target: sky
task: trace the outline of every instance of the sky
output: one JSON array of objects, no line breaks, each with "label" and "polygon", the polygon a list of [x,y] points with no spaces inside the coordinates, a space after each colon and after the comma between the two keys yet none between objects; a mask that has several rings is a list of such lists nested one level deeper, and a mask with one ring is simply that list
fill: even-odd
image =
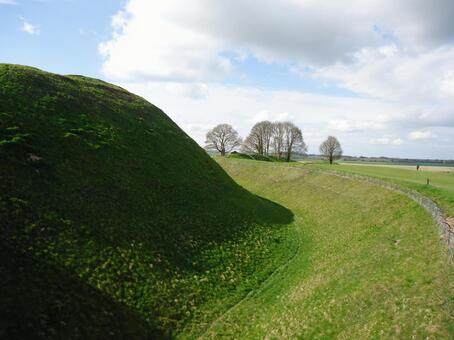
[{"label": "sky", "polygon": [[0,63],[12,63],[29,65],[60,74],[82,74],[117,84],[145,98],[165,111],[182,129],[203,146],[206,132],[219,123],[230,123],[244,138],[254,123],[263,120],[290,120],[301,128],[310,153],[317,153],[319,144],[330,134],[340,139],[345,154],[352,155],[454,159],[454,19],[454,0],[323,0],[172,0],[160,1],[138,0],[0,0]]}]

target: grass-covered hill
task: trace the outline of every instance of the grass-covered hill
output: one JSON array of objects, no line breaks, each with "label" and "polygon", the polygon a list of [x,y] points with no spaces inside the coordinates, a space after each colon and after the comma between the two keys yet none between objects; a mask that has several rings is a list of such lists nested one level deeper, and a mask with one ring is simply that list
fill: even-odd
[{"label": "grass-covered hill", "polygon": [[208,155],[159,109],[141,98],[108,83],[80,76],[62,76],[23,66],[0,64],[0,274],[2,278],[0,336],[9,338],[40,337],[134,337],[182,333],[195,335],[203,331],[212,319],[261,281],[287,256],[294,245],[286,234],[290,229],[285,226],[293,220],[289,210],[254,195],[237,185]]},{"label": "grass-covered hill", "polygon": [[300,246],[283,270],[278,271],[258,289],[212,324],[202,338],[249,339],[454,339],[454,270],[448,250],[430,214],[410,198],[371,183],[333,175],[325,171],[297,163],[288,164],[219,158],[219,162],[232,177],[247,189],[291,209],[294,214],[294,228],[300,239]]}]

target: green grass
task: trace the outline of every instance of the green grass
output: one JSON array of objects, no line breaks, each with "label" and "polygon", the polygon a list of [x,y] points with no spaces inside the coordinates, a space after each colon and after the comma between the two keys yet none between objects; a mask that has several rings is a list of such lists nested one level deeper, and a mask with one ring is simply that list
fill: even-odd
[{"label": "green grass", "polygon": [[[308,163],[303,166],[309,169],[314,168],[342,171],[352,173],[374,177],[390,181],[411,189],[413,189],[432,199],[437,202],[448,216],[454,216],[454,172],[423,171],[425,170],[416,171],[415,169],[405,169],[389,167],[371,166],[361,166],[342,164],[336,164],[331,166],[325,163]],[[430,185],[427,185],[427,179],[430,179]]]},{"label": "green grass", "polygon": [[300,238],[301,245],[297,254],[286,267],[275,275],[262,287],[212,325],[204,337],[257,338],[412,338],[452,338],[454,334],[454,273],[445,245],[440,241],[436,225],[427,212],[413,201],[394,192],[367,183],[330,175],[319,171],[309,171],[300,166],[239,160],[219,159],[220,163],[232,177],[249,190],[286,206],[295,213],[295,228]]},{"label": "green grass", "polygon": [[[446,250],[428,213],[412,201],[393,192],[366,183],[309,170],[323,166],[223,158],[217,163],[158,108],[120,88],[98,80],[77,76],[61,76],[22,66],[0,64],[0,275],[3,279],[0,294],[0,338],[128,338],[167,337],[188,338],[229,336],[235,338],[282,338],[453,337],[454,276]],[[449,180],[441,187],[437,180],[432,183],[439,190],[449,191]]]},{"label": "green grass", "polygon": [[451,161],[435,162],[425,161],[421,162],[415,161],[403,161],[405,160],[399,161],[398,160],[392,161],[361,161],[341,160],[342,163],[348,164],[381,165],[393,166],[416,167],[416,165],[420,165],[422,167],[430,166],[437,167],[451,167],[454,163]]},{"label": "green grass", "polygon": [[[286,158],[278,158],[277,156],[269,155],[269,156],[254,154],[250,154],[240,153],[235,151],[231,153],[226,157],[233,159],[239,159],[254,160],[258,161],[275,162],[286,162]],[[292,159],[291,162],[295,162]]]},{"label": "green grass", "polygon": [[[9,251],[0,260],[0,276],[8,278],[0,293],[1,312],[10,317],[0,320],[0,337],[49,337],[49,328],[57,338],[71,333],[91,336],[111,325],[111,332],[119,337],[153,334],[161,336],[178,334],[195,335],[203,332],[209,322],[265,279],[288,255],[295,246],[289,226],[294,215],[286,208],[250,193],[235,183],[207,154],[158,108],[120,88],[101,81],[80,76],[60,76],[24,66],[0,64],[0,247]],[[24,264],[23,270],[39,275],[31,280],[10,266],[16,261]],[[61,299],[68,292],[68,299]]]}]

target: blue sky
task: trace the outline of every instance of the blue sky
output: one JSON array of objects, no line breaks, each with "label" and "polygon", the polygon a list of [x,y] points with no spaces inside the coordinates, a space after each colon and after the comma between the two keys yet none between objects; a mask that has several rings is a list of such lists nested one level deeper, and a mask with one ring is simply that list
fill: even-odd
[{"label": "blue sky", "polygon": [[[111,21],[113,16],[124,7],[126,1],[48,0],[4,0],[4,4],[0,8],[0,39],[2,43],[1,56],[1,62],[30,65],[53,72],[63,74],[71,74],[78,73],[98,78],[106,78],[101,71],[103,59],[98,52],[98,46],[101,42],[109,40],[112,32]],[[222,54],[230,60],[235,70],[222,81],[226,84],[277,90],[281,89],[305,91],[337,95],[355,95],[354,93],[331,84],[322,84],[311,78],[291,71],[293,64],[265,63],[261,62],[253,56],[249,56],[243,60],[238,60],[236,54],[227,52]],[[36,27],[36,33],[28,33],[23,30],[24,22]]]},{"label": "blue sky", "polygon": [[[103,60],[97,51],[97,47],[100,42],[109,38],[111,34],[111,17],[122,8],[123,3],[119,1],[58,0],[19,0],[12,4],[0,4],[0,57],[2,62],[31,65],[57,73],[67,74],[80,73],[95,77],[103,77],[100,71]],[[34,26],[39,30],[39,34],[32,34],[22,31],[24,21]]]},{"label": "blue sky", "polygon": [[288,90],[308,92],[328,95],[341,96],[358,96],[347,89],[342,88],[331,82],[327,82],[321,83],[312,77],[310,68],[298,72],[292,71],[292,68],[297,66],[291,63],[265,63],[258,60],[253,56],[248,56],[243,60],[239,60],[233,54],[227,55],[233,64],[234,72],[223,80],[227,84],[252,87],[265,89],[278,90]]},{"label": "blue sky", "polygon": [[301,127],[310,152],[317,152],[318,146],[328,135],[338,136],[347,154],[356,155],[432,158],[454,158],[454,21],[454,3],[449,0],[435,0],[429,3],[422,0],[403,0],[396,3],[390,0],[347,0],[341,3],[333,0],[264,0],[260,1],[228,0],[168,0],[164,2],[141,0],[108,1],[0,0],[0,62],[30,65],[61,74],[83,74],[115,83],[141,95],[160,107],[202,146],[206,131],[218,123],[230,123],[245,137],[252,125],[259,120],[291,120]]}]

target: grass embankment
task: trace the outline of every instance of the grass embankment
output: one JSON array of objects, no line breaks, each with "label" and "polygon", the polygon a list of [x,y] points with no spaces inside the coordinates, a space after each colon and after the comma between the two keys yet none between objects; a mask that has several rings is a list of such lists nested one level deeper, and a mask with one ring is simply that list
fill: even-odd
[{"label": "grass embankment", "polygon": [[0,293],[0,338],[66,338],[68,334],[85,338],[109,337],[126,338],[178,334],[195,335],[201,333],[210,321],[256,286],[285,259],[295,246],[288,224],[294,219],[288,209],[254,195],[239,186],[192,140],[158,108],[120,88],[101,81],[80,76],[61,76],[22,66],[2,64],[0,68],[0,239],[0,275],[3,281]]},{"label": "grass embankment", "polygon": [[[269,156],[254,154],[250,154],[240,153],[235,151],[231,153],[226,157],[233,159],[240,159],[253,160],[271,162],[286,162],[286,158],[278,158],[277,156],[269,155]],[[292,159],[290,162],[294,162]]]},{"label": "grass embankment", "polygon": [[[416,171],[416,168],[410,169],[405,169],[389,166],[376,166],[339,164],[331,165],[324,163],[306,163],[303,167],[312,168],[316,168],[341,171],[374,177],[390,181],[403,186],[417,191],[438,203],[445,213],[449,216],[454,217],[454,172],[427,171],[423,170]],[[427,179],[430,179],[430,184],[427,186]]]},{"label": "grass embankment", "polygon": [[220,163],[231,176],[247,189],[290,208],[295,213],[295,227],[302,240],[300,250],[286,268],[278,273],[260,290],[214,323],[205,336],[210,337],[228,336],[234,338],[327,338],[332,337],[351,338],[424,338],[429,337],[452,338],[454,334],[454,273],[444,244],[440,241],[437,228],[428,213],[413,201],[402,195],[368,183],[334,176],[321,172],[308,171],[300,166],[238,160],[219,159]]}]

